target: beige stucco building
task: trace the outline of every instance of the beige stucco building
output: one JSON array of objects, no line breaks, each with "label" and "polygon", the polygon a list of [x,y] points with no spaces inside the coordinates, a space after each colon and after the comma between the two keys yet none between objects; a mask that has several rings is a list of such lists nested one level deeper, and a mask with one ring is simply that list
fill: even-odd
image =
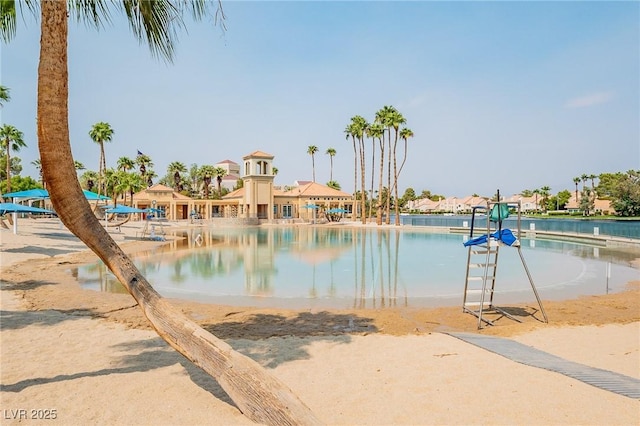
[{"label": "beige stucco building", "polygon": [[350,216],[354,205],[353,195],[313,182],[298,186],[281,188],[274,186],[273,155],[260,151],[256,151],[245,156],[240,170],[243,187],[228,194],[219,200],[203,199],[194,199],[176,192],[171,188],[158,184],[134,194],[133,206],[141,209],[154,208],[161,210],[168,220],[179,220],[191,218],[193,213],[204,220],[220,219],[243,219],[247,222],[259,223],[264,222],[273,223],[277,222],[298,221],[310,222],[323,219],[326,212],[332,209],[343,209],[345,216]]}]

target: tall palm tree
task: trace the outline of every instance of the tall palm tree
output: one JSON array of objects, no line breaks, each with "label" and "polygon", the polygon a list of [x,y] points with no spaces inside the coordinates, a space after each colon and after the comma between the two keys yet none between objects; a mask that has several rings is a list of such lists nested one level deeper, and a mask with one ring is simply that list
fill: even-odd
[{"label": "tall palm tree", "polygon": [[182,174],[186,173],[187,171],[186,165],[183,163],[178,161],[174,161],[169,164],[167,169],[167,173],[170,178],[173,176],[174,188],[177,192],[181,191]]},{"label": "tall palm tree", "polygon": [[585,174],[582,174],[580,177],[581,180],[583,184],[582,190],[584,191],[585,189],[586,183],[589,178],[589,175]]},{"label": "tall palm tree", "polygon": [[[68,86],[68,26],[69,12],[97,27],[101,26],[103,17],[109,17],[107,4],[100,1],[65,0],[40,2],[41,27],[37,98],[38,143],[44,176],[49,184],[49,192],[53,206],[62,222],[99,257],[135,299],[159,335],[175,349],[215,378],[241,411],[257,423],[276,424],[316,424],[320,423],[306,406],[284,385],[269,374],[253,360],[233,350],[230,346],[199,326],[161,297],[99,222],[82,193],[74,167],[69,135]],[[208,15],[212,3],[202,0],[185,1],[155,0],[129,0],[122,3],[134,36],[148,42],[152,52],[171,60],[177,29],[185,26],[184,15],[189,14],[197,21]],[[13,2],[2,1],[2,5],[11,4],[0,21],[0,31],[6,42],[15,34],[16,11]],[[27,7],[35,7],[33,2],[20,2]]]},{"label": "tall palm tree", "polygon": [[318,151],[318,147],[314,145],[309,145],[311,146],[308,146],[307,152],[310,156],[311,154],[312,162],[313,182],[315,182],[315,164],[314,157],[315,155]]},{"label": "tall palm tree", "polygon": [[350,124],[346,126],[344,132],[346,136],[346,140],[349,140],[349,137],[351,137],[353,147],[354,155],[354,181],[353,198],[354,204],[351,217],[353,221],[355,219],[357,210],[355,207],[355,196],[357,191],[358,163],[358,158],[356,144],[356,132],[354,124],[350,122]]},{"label": "tall palm tree", "polygon": [[592,192],[594,195],[595,198],[595,183],[594,181],[598,176],[594,174],[590,174],[587,178],[591,180],[591,186]]},{"label": "tall palm tree", "polygon": [[[379,122],[375,121],[366,128],[367,135],[372,139],[372,158],[371,189],[370,188],[371,199],[369,205],[369,215],[371,218],[374,201],[374,192],[373,185],[374,187],[375,151],[375,144],[377,138],[381,153],[380,178],[378,191],[381,191],[382,183],[382,178],[384,162],[384,141],[383,143],[384,127]],[[376,223],[379,219],[381,225],[381,218],[382,220],[380,199],[377,200],[376,215]]]},{"label": "tall palm tree", "polygon": [[9,102],[11,98],[10,94],[10,90],[7,86],[0,85],[0,106],[3,106],[5,102]]},{"label": "tall palm tree", "polygon": [[209,188],[212,179],[216,172],[214,166],[208,165],[204,165],[200,167],[200,168],[198,173],[203,182],[204,190],[204,198],[209,198]]},{"label": "tall palm tree", "polygon": [[128,172],[134,169],[135,165],[136,165],[135,160],[125,156],[123,156],[119,158],[117,162],[117,169],[125,172]]},{"label": "tall palm tree", "polygon": [[[136,156],[135,162],[139,167],[140,174],[144,181],[148,181],[151,179],[150,175],[152,172],[151,168],[155,165],[153,164],[152,160],[148,155],[140,154]],[[151,186],[151,184],[148,185]]]},{"label": "tall palm tree", "polygon": [[400,112],[394,109],[394,110],[390,115],[390,122],[391,126],[394,130],[394,140],[392,152],[391,154],[393,158],[393,172],[394,180],[393,185],[394,191],[395,221],[395,225],[398,226],[400,225],[399,209],[398,199],[399,201],[398,192],[398,188],[397,153],[397,145],[399,134],[399,127],[407,122],[406,120]]},{"label": "tall palm tree", "polygon": [[382,225],[383,210],[382,210],[386,203],[383,203],[384,195],[383,189],[384,175],[385,147],[385,130],[389,130],[387,116],[389,107],[386,106],[376,112],[374,123],[381,129],[382,133],[380,140],[380,148],[381,154],[379,179],[378,198],[376,220],[377,225]]},{"label": "tall palm tree", "polygon": [[[389,149],[387,157],[387,185],[388,191],[386,191],[386,203],[385,207],[386,213],[385,224],[390,224],[391,193],[392,189],[391,178],[392,175],[391,170],[392,160],[395,165],[395,146],[397,143],[397,126],[404,123],[398,122],[404,119],[393,106],[384,106],[378,113],[382,124],[387,130],[387,145]],[[394,145],[391,144],[391,129],[394,128],[396,132],[396,136]]]},{"label": "tall palm tree", "polygon": [[100,146],[100,156],[98,173],[99,175],[98,194],[102,194],[102,179],[106,169],[106,158],[104,148],[104,142],[111,142],[114,132],[109,123],[99,122],[94,124],[89,133],[91,139]]},{"label": "tall palm tree", "polygon": [[[361,219],[363,224],[366,224],[367,217],[366,212],[366,200],[365,179],[366,175],[365,164],[366,164],[365,157],[365,149],[364,142],[365,130],[369,125],[366,120],[361,116],[357,115],[351,118],[351,122],[350,129],[355,140],[357,140],[357,144],[358,156],[360,164],[360,181],[361,179],[360,203]],[[357,193],[357,187],[355,189]]]},{"label": "tall palm tree", "polygon": [[6,175],[7,181],[6,190],[7,194],[11,192],[11,151],[19,152],[20,149],[27,146],[23,139],[24,136],[22,132],[12,125],[6,124],[0,128],[0,145],[5,152],[6,158]]},{"label": "tall palm tree", "polygon": [[330,181],[333,181],[333,174],[332,176],[333,170],[333,158],[336,154],[336,150],[335,149],[330,147],[326,150],[326,154],[330,156]]},{"label": "tall palm tree", "polygon": [[578,185],[581,180],[581,178],[579,177],[575,177],[574,176],[573,181],[575,185],[575,195],[576,203],[578,203]]},{"label": "tall palm tree", "polygon": [[224,177],[225,175],[226,177],[227,172],[224,168],[220,167],[215,167],[214,170],[214,176],[216,177],[217,187],[218,196],[220,197],[222,196],[221,189],[221,184]]}]

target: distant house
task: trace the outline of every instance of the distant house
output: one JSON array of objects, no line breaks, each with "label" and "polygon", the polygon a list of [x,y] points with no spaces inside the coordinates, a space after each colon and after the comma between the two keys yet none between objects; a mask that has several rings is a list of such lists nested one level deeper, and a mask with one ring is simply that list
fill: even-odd
[{"label": "distant house", "polygon": [[474,207],[482,207],[487,208],[487,201],[485,198],[477,196],[469,196],[462,199],[459,204],[458,213],[471,213]]},{"label": "distant house", "polygon": [[[224,169],[226,172],[225,176],[222,179],[220,186],[228,190],[229,191],[233,191],[237,184],[239,179],[241,179],[240,170],[240,165],[230,160],[224,160],[214,165],[214,167],[218,167]],[[217,185],[217,182],[214,183]]]},{"label": "distant house", "polygon": [[[611,204],[610,200],[599,199],[595,199],[594,204],[594,209],[592,213],[611,214],[615,213],[615,210]],[[565,205],[566,210],[572,213],[577,213],[582,211],[579,202],[581,196],[579,193],[577,199],[574,191],[569,201]]]},{"label": "distant house", "polygon": [[515,194],[502,200],[503,201],[514,203],[520,202],[521,210],[523,212],[533,212],[542,210],[541,207],[542,197],[538,196],[533,196],[525,197],[519,194]]},{"label": "distant house", "polygon": [[434,201],[428,198],[419,198],[421,199],[412,200],[408,201],[406,207],[411,211],[417,211],[427,213],[433,213],[437,212],[439,207],[440,203],[439,201]]}]

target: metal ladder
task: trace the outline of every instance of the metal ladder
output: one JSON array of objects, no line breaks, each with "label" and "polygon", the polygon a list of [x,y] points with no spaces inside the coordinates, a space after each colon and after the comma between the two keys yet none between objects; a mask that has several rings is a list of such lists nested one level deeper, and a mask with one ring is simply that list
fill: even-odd
[{"label": "metal ladder", "polygon": [[[469,237],[474,239],[475,222],[477,214],[484,212],[486,216],[486,226],[479,235],[486,235],[486,242],[468,246],[468,250],[463,305],[463,312],[475,315],[478,319],[478,329],[482,328],[483,323],[494,326],[493,322],[483,317],[483,313],[498,313],[520,323],[521,321],[504,310],[494,305],[494,295],[499,251],[501,242],[491,236],[491,234],[502,229],[502,219],[499,214],[495,226],[492,226],[491,213],[492,207],[497,205],[499,212],[501,205],[508,204],[503,202],[488,202],[487,207],[481,206],[473,207],[472,212],[471,225]],[[532,278],[521,251],[519,243],[516,248],[546,324],[548,320]],[[518,214],[516,235],[519,240],[521,233],[520,204],[518,201],[515,205]]]}]

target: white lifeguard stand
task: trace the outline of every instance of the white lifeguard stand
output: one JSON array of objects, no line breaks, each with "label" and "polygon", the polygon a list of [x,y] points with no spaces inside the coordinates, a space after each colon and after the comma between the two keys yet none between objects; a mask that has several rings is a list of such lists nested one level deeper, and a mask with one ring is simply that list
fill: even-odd
[{"label": "white lifeguard stand", "polygon": [[[486,206],[473,206],[469,239],[463,244],[468,247],[468,251],[463,303],[462,307],[464,312],[475,315],[478,319],[478,329],[482,329],[483,323],[494,325],[492,321],[486,319],[483,315],[489,313],[497,313],[519,322],[520,320],[494,304],[494,297],[499,250],[501,246],[516,248],[545,322],[547,323],[548,319],[521,250],[520,240],[521,234],[521,202],[496,202],[488,201]],[[517,212],[517,227],[515,236],[511,230],[502,228],[502,221],[508,217],[512,208]],[[485,220],[478,220],[480,217]]]}]

